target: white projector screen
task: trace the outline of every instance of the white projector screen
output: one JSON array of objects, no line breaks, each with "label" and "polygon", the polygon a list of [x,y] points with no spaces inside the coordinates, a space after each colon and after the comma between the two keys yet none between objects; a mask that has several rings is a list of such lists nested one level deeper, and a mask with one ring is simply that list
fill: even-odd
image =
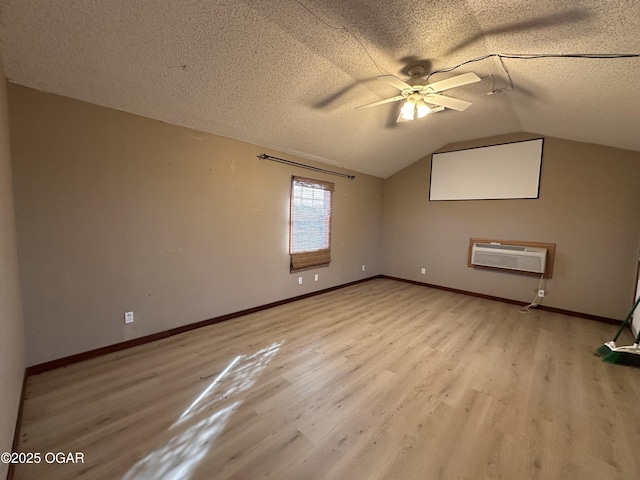
[{"label": "white projector screen", "polygon": [[538,198],[543,144],[543,138],[526,141],[433,154],[431,164],[430,201],[453,200],[520,199]]}]

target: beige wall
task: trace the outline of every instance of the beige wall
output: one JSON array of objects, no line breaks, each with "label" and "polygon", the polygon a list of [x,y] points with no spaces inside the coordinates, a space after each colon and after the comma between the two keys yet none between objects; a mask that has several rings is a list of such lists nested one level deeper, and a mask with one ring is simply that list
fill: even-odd
[{"label": "beige wall", "polygon": [[[626,316],[634,293],[640,228],[640,153],[545,137],[539,199],[443,202],[429,202],[430,155],[385,180],[383,272],[388,275],[525,302],[533,301],[540,280],[535,277],[468,268],[467,254],[470,237],[522,240],[557,243],[554,277],[546,282],[546,297],[542,304],[573,311],[620,319]],[[537,137],[532,135],[516,134],[451,145],[443,151]],[[420,273],[421,266],[426,268],[426,276]]]},{"label": "beige wall", "polygon": [[[27,363],[31,365],[367,277],[380,273],[383,179],[358,174],[354,181],[255,158],[266,149],[10,84],[9,91],[18,235],[27,345]],[[335,182],[331,267],[289,274],[288,243],[289,193],[292,173]],[[135,313],[135,324],[124,325],[123,314],[130,309]],[[304,161],[291,155],[265,151],[275,156]],[[303,276],[303,285],[298,285],[297,277]]]},{"label": "beige wall", "polygon": [[[467,246],[471,236],[557,243],[554,278],[546,282],[545,305],[607,317],[624,318],[633,295],[640,223],[636,213],[640,204],[640,153],[549,138],[545,139],[540,199],[449,202],[428,202],[429,156],[385,180],[360,174],[352,181],[256,159],[263,152],[302,161],[289,155],[10,84],[9,93],[18,236],[27,346],[27,364],[31,365],[381,273],[526,302],[533,300],[539,281],[533,277],[467,268]],[[288,270],[288,201],[291,174],[309,175],[336,182],[332,266],[303,273],[302,287]],[[448,150],[536,137],[528,134],[515,134],[448,146]],[[124,326],[123,312],[134,310],[136,323]]]},{"label": "beige wall", "polygon": [[[13,190],[12,182],[6,83],[0,62],[0,452],[11,451],[25,367],[22,310],[20,296]],[[9,466],[0,462],[0,478],[5,478]]]}]

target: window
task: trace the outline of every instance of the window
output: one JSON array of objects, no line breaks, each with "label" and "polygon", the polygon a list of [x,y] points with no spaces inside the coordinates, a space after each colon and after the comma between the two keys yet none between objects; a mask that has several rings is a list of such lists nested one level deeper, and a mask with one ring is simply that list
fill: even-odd
[{"label": "window", "polygon": [[310,268],[329,265],[331,259],[330,252],[331,226],[332,194],[334,190],[334,183],[292,176],[290,230],[290,255],[291,259],[290,268],[292,272]]}]

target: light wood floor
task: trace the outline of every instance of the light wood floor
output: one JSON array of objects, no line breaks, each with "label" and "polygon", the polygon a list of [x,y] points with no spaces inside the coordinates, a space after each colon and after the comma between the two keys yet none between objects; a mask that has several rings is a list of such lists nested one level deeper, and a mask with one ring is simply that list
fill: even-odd
[{"label": "light wood floor", "polygon": [[615,333],[615,326],[546,312],[521,315],[516,306],[393,281],[378,279],[28,378],[21,434],[21,452],[83,452],[85,464],[45,464],[17,466],[15,479],[287,479],[553,479],[640,479],[640,369],[603,364],[592,352]]}]

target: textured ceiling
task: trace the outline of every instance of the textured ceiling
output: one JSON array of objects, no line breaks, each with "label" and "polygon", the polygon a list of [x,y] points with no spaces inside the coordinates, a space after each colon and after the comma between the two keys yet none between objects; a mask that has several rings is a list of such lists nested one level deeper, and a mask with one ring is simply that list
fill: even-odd
[{"label": "textured ceiling", "polygon": [[640,3],[636,0],[424,0],[231,0],[223,1],[187,0],[0,0],[1,26],[0,45],[6,76],[11,82],[239,140],[382,177],[390,175],[448,143],[511,132],[524,131],[640,151],[640,59],[504,59],[515,90],[486,95],[508,81],[504,68],[495,57],[465,65],[452,72],[432,75],[431,82],[473,70],[484,80],[446,92],[451,96],[474,102],[465,112],[446,110],[416,121],[396,124],[399,103],[355,111],[355,107],[399,94],[397,90],[375,78],[388,73],[407,81],[407,67],[422,63],[430,73],[488,53],[640,53]]}]

